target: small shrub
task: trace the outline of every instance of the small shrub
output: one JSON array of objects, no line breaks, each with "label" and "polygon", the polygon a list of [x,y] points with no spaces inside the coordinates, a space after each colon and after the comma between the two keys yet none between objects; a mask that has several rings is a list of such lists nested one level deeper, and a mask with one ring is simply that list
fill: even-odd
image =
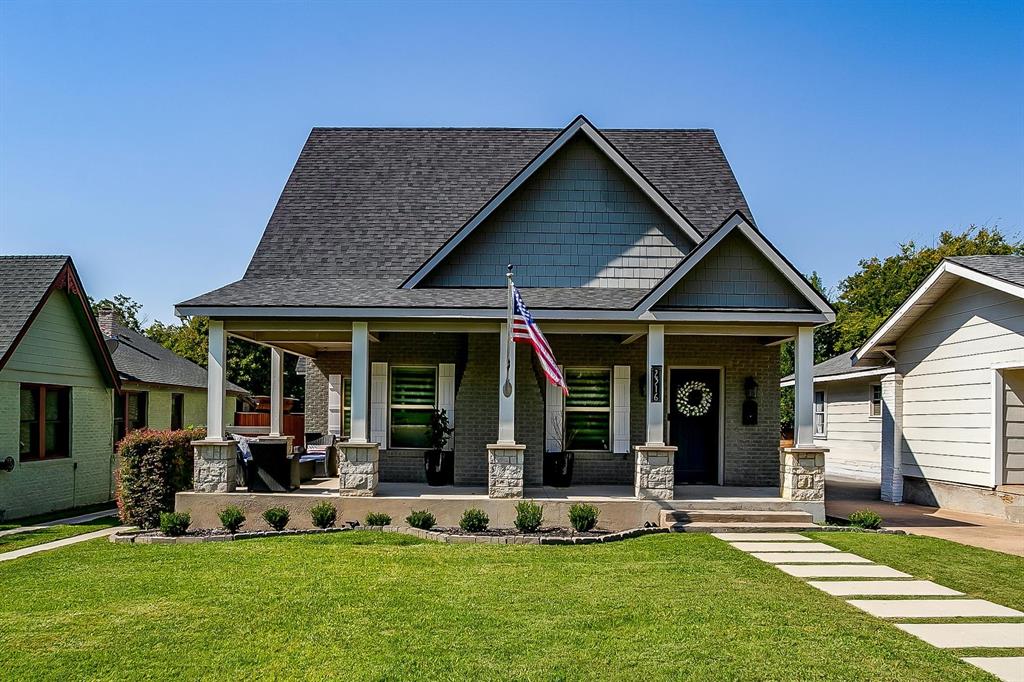
[{"label": "small shrub", "polygon": [[516,518],[514,522],[515,527],[521,532],[534,532],[540,527],[543,520],[543,508],[538,504],[532,501],[525,500],[518,503],[515,508],[516,512]]},{"label": "small shrub", "polygon": [[592,530],[596,525],[599,514],[599,510],[593,505],[582,503],[576,503],[570,507],[568,515],[570,523],[577,532],[586,532]]},{"label": "small shrub", "polygon": [[313,525],[318,528],[324,529],[334,527],[337,516],[337,510],[334,505],[328,502],[322,502],[313,506],[310,510],[310,514]]},{"label": "small shrub", "polygon": [[191,522],[190,514],[186,512],[161,512],[160,517],[159,525],[161,532],[168,536],[175,537],[184,535],[188,528]]},{"label": "small shrub", "polygon": [[233,534],[242,526],[246,519],[245,515],[239,507],[235,506],[228,506],[219,513],[219,519],[224,529]]},{"label": "small shrub", "polygon": [[433,514],[425,510],[420,511],[413,511],[406,519],[407,523],[411,526],[418,529],[428,530],[436,524],[436,520]]},{"label": "small shrub", "polygon": [[274,530],[279,531],[283,530],[287,525],[290,519],[290,515],[287,509],[280,507],[272,507],[263,512],[262,517]]},{"label": "small shrub", "polygon": [[850,514],[848,520],[850,525],[866,529],[877,529],[881,527],[883,523],[882,517],[874,511],[868,510],[859,510]]},{"label": "small shrub", "polygon": [[366,515],[365,524],[367,526],[387,526],[391,524],[392,520],[388,514],[379,512],[371,512]]},{"label": "small shrub", "polygon": [[486,513],[479,509],[475,508],[469,508],[464,511],[459,524],[461,529],[468,532],[479,532],[484,531],[488,528],[489,518]]}]

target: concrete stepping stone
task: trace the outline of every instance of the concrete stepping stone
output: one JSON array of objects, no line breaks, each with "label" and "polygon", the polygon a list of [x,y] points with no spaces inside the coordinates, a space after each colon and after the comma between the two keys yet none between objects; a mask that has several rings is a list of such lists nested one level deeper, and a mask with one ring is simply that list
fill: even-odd
[{"label": "concrete stepping stone", "polygon": [[851,553],[841,552],[833,552],[829,553],[813,552],[802,553],[794,552],[755,552],[750,555],[767,563],[778,564],[871,564],[869,560]]},{"label": "concrete stepping stone", "polygon": [[884,618],[942,618],[965,617],[1017,617],[1024,616],[1022,612],[981,599],[906,599],[892,600],[878,599],[876,600],[849,600],[848,603],[877,617]]},{"label": "concrete stepping stone", "polygon": [[713,536],[719,539],[730,542],[750,541],[763,542],[778,542],[782,541],[791,542],[811,542],[811,539],[797,533],[779,532],[722,532],[720,533],[712,533]]},{"label": "concrete stepping stone", "polygon": [[734,542],[730,543],[733,547],[742,551],[751,552],[839,552],[839,550],[823,543],[810,541],[811,542]]},{"label": "concrete stepping stone", "polygon": [[834,596],[875,595],[898,596],[962,596],[963,593],[926,580],[861,580],[859,581],[808,581],[808,584]]},{"label": "concrete stepping stone", "polygon": [[978,623],[914,624],[896,623],[896,627],[909,633],[938,648],[1024,648],[1024,623]]},{"label": "concrete stepping stone", "polygon": [[1024,657],[966,657],[961,660],[982,669],[1005,682],[1024,682]]},{"label": "concrete stepping stone", "polygon": [[833,564],[819,565],[794,564],[790,565],[777,565],[779,569],[792,576],[804,578],[906,578],[913,577],[908,574],[886,566],[873,564]]}]

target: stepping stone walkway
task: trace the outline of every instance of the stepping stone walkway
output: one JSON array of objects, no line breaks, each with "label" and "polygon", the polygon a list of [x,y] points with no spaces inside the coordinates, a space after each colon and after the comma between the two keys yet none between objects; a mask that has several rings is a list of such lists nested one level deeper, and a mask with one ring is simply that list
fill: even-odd
[{"label": "stepping stone walkway", "polygon": [[[963,593],[927,580],[914,580],[910,575],[794,533],[717,533],[713,535],[756,558],[771,564],[788,574],[800,578],[835,578],[835,580],[807,580],[809,585],[835,596],[892,596],[898,599],[849,599],[849,604],[879,618],[892,619],[939,618],[1022,618],[1024,613],[981,599],[957,598],[964,597]],[[938,648],[1024,648],[1024,622],[894,623],[897,627]],[[1007,682],[1024,682],[1024,657],[968,657],[961,659]],[[912,597],[947,597],[918,599]]]}]

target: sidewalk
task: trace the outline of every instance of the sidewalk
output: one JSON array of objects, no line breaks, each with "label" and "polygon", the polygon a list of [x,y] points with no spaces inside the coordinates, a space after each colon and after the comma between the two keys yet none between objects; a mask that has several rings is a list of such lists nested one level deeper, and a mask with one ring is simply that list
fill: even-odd
[{"label": "sidewalk", "polygon": [[0,531],[0,537],[60,525],[76,525],[86,523],[98,519],[116,515],[119,511],[115,508],[98,511],[76,516],[28,525],[18,527]]},{"label": "sidewalk", "polygon": [[70,545],[95,539],[104,537],[120,531],[125,530],[128,526],[115,526],[46,543],[23,548],[4,553],[0,553],[0,562],[7,561],[40,552],[56,549]]},{"label": "sidewalk", "polygon": [[903,530],[907,533],[944,539],[963,544],[1020,556],[1024,556],[1024,525],[1016,524],[991,516],[966,513],[911,504],[893,504],[880,501],[878,483],[835,477],[826,480],[826,515],[846,519],[851,512],[862,509],[869,509],[881,515],[885,522],[885,528]]}]

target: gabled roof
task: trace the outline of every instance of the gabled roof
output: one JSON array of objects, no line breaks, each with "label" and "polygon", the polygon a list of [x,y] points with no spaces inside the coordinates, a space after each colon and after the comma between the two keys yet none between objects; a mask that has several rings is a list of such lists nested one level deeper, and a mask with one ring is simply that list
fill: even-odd
[{"label": "gabled roof", "polygon": [[[816,384],[831,381],[837,381],[849,379],[855,379],[890,374],[895,371],[894,367],[886,365],[879,361],[859,367],[852,366],[854,349],[814,365],[813,370],[813,376]],[[789,374],[780,380],[780,386],[790,386],[794,384],[795,374]]]},{"label": "gabled roof", "polygon": [[678,265],[661,283],[642,298],[634,308],[641,314],[646,313],[670,292],[674,286],[678,283],[718,246],[727,236],[736,231],[744,235],[766,258],[807,300],[814,309],[825,315],[829,322],[834,320],[835,312],[832,306],[752,224],[741,212],[736,211],[691,252]]},{"label": "gabled roof", "polygon": [[962,279],[973,281],[1024,299],[1024,256],[1004,255],[977,255],[945,258],[936,268],[886,320],[854,354],[853,361],[858,366],[871,361],[867,356],[882,346],[892,345],[936,302],[955,284]]},{"label": "gabled roof", "polygon": [[120,387],[117,373],[92,313],[83,286],[70,256],[54,255],[50,256],[0,256],[0,370],[4,367],[16,349],[18,344],[31,325],[53,291],[59,289],[65,290],[74,304],[75,311],[101,372],[114,388]]},{"label": "gabled roof", "polygon": [[[198,365],[178,355],[142,334],[122,325],[115,323],[111,327],[112,335],[108,344],[116,368],[123,382],[134,382],[161,385],[171,388],[181,388],[207,389],[207,371]],[[227,382],[227,391],[236,394],[248,394],[247,390],[231,382]]]}]

